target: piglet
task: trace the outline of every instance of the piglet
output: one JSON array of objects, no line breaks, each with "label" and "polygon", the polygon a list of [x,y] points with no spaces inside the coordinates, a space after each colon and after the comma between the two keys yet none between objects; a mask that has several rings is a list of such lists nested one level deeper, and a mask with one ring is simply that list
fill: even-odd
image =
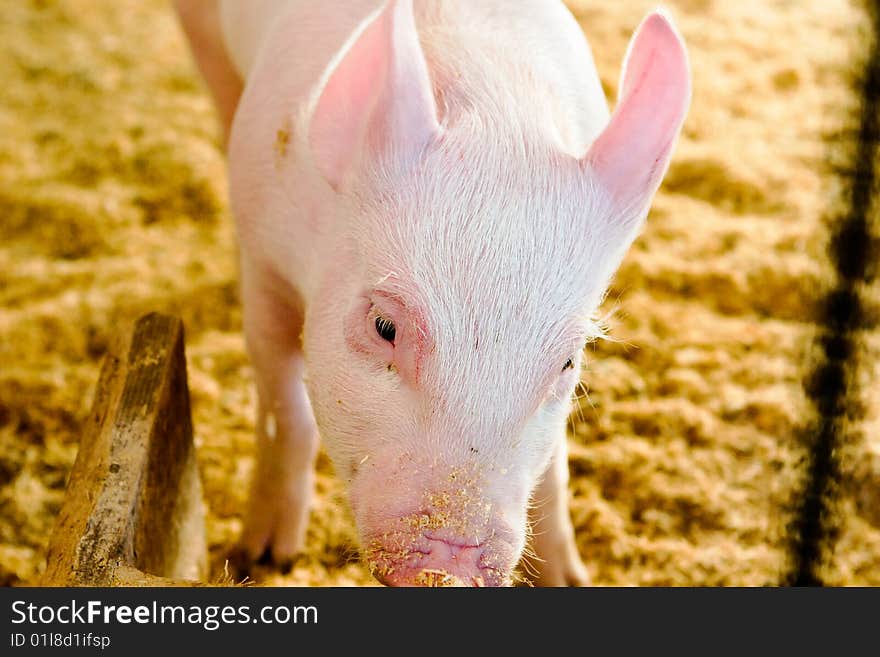
[{"label": "piglet", "polygon": [[641,227],[664,174],[690,102],[690,75],[684,43],[666,13],[650,13],[637,29],[626,54],[616,110],[611,117],[587,42],[563,3],[549,0],[351,0],[322,3],[305,0],[176,0],[178,14],[227,132],[231,204],[237,225],[245,333],[258,387],[258,458],[241,545],[250,560],[268,555],[277,563],[287,562],[303,549],[320,434],[339,477],[345,481],[365,560],[376,578],[387,585],[510,585],[529,536],[534,553],[530,577],[540,585],[588,584],[568,512],[566,424],[586,342],[601,333],[594,318],[611,278]]}]

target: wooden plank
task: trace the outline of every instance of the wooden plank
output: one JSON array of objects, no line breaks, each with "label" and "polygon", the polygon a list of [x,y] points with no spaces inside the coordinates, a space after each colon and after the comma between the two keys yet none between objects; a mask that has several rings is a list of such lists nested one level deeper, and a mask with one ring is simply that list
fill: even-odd
[{"label": "wooden plank", "polygon": [[129,343],[121,342],[105,357],[92,409],[68,484],[66,496],[49,547],[43,585],[159,585],[196,580],[205,576],[206,556],[203,503],[192,434],[182,323],[178,318],[152,313],[137,320]]}]

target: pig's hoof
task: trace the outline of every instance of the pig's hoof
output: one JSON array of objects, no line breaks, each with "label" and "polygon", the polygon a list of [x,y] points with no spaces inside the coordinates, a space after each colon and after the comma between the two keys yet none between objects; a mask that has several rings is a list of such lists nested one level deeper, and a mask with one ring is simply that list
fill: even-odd
[{"label": "pig's hoof", "polygon": [[252,577],[255,566],[276,570],[285,575],[290,573],[298,560],[299,555],[293,555],[277,556],[273,555],[272,549],[268,546],[256,557],[243,546],[238,546],[229,553],[228,562],[235,580],[240,580]]},{"label": "pig's hoof", "polygon": [[292,571],[298,557],[284,557],[277,559],[272,558],[271,562],[275,569],[279,571],[281,574],[286,575]]},{"label": "pig's hoof", "polygon": [[272,567],[285,575],[290,573],[297,559],[297,556],[289,556],[277,557],[273,556],[271,549],[267,547],[260,556],[256,563],[263,566]]},{"label": "pig's hoof", "polygon": [[312,471],[291,474],[287,473],[282,476],[256,476],[250,496],[249,507],[245,517],[243,530],[238,542],[238,551],[242,552],[246,561],[260,566],[274,569],[286,574],[292,569],[297,559],[304,551],[314,479]]}]

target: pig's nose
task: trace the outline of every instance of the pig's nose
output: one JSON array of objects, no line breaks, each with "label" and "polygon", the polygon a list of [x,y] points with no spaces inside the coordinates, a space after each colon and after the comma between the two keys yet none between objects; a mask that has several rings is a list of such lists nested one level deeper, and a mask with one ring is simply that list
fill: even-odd
[{"label": "pig's nose", "polygon": [[485,565],[484,558],[485,546],[481,544],[468,544],[440,538],[424,536],[418,546],[402,559],[395,559],[395,555],[382,555],[380,567],[375,568],[374,575],[382,583],[388,586],[463,587],[501,586],[505,583],[504,578],[498,571]]}]

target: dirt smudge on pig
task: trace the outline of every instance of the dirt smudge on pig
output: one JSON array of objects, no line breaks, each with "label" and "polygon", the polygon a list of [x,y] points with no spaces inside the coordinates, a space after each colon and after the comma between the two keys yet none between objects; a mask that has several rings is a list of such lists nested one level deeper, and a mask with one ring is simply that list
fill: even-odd
[{"label": "dirt smudge on pig", "polygon": [[291,143],[292,135],[292,126],[289,116],[277,131],[274,146],[276,168],[280,168],[288,154]]}]

